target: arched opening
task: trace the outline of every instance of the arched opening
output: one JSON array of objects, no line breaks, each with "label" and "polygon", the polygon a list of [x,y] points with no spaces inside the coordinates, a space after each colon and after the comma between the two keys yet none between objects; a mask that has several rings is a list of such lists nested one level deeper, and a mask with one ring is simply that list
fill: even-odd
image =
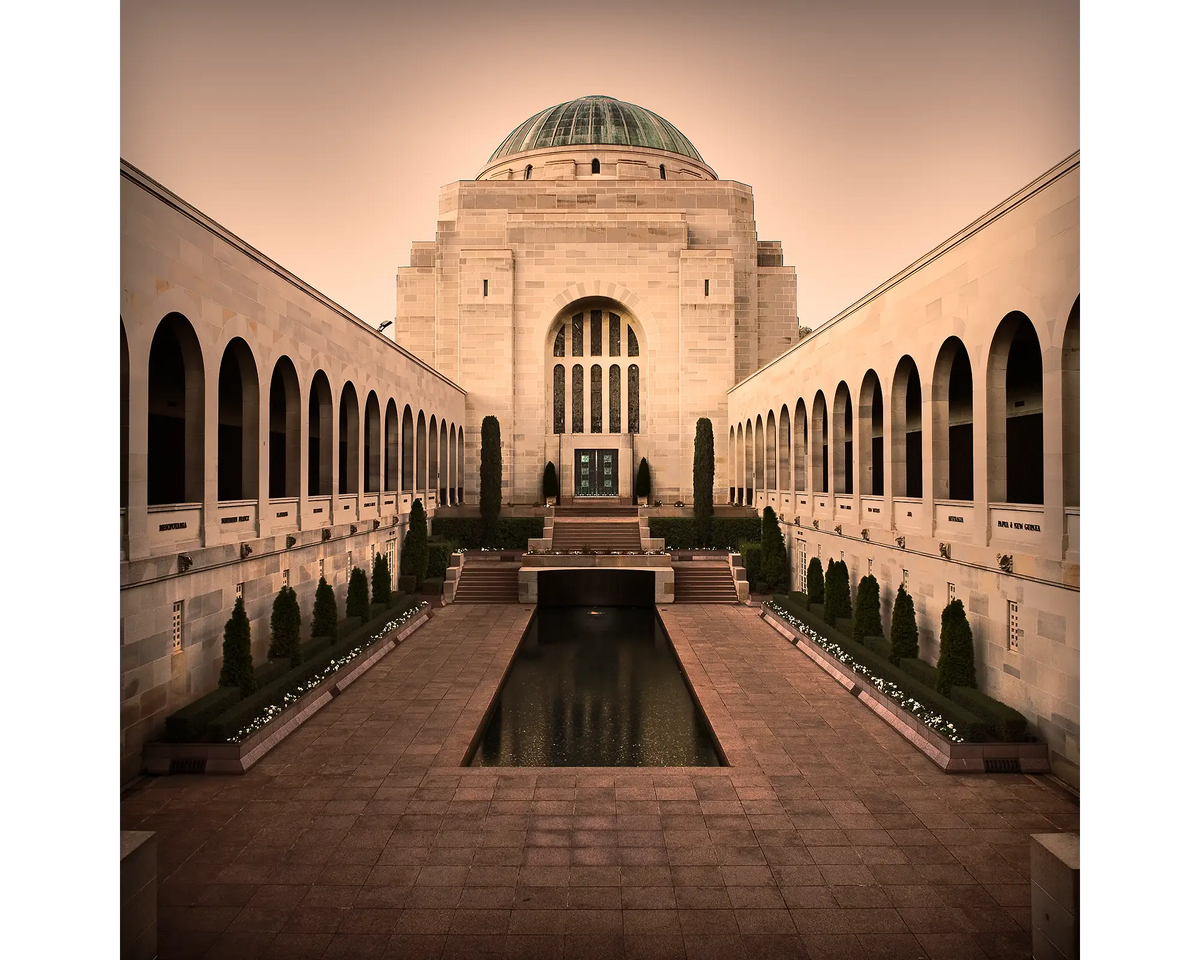
[{"label": "arched opening", "polygon": [[597,158],[593,158],[591,162],[591,173],[594,175],[600,173],[600,162]]},{"label": "arched opening", "polygon": [[565,369],[563,364],[555,364],[553,371],[553,434],[563,434],[565,430]]},{"label": "arched opening", "polygon": [[458,432],[458,468],[457,472],[458,482],[458,501],[462,504],[464,496],[465,459],[464,440],[463,428],[460,426]]},{"label": "arched opening", "polygon": [[314,375],[310,386],[309,407],[308,496],[332,496],[332,395],[328,377],[319,369]]},{"label": "arched opening", "polygon": [[364,493],[380,493],[381,443],[381,420],[378,397],[374,391],[370,391],[366,400],[364,422]]},{"label": "arched opening", "polygon": [[973,390],[971,366],[965,346],[957,337],[950,337],[941,347],[935,365],[933,379],[933,442],[934,456],[933,469],[934,495],[935,499],[973,500]]},{"label": "arched opening", "polygon": [[436,500],[439,481],[438,472],[439,463],[438,424],[437,417],[431,414],[429,420],[429,441],[428,454],[429,474],[426,488],[428,495]]},{"label": "arched opening", "polygon": [[757,415],[755,420],[754,431],[754,471],[753,484],[756,493],[766,489],[764,481],[765,440],[763,423],[761,415]]},{"label": "arched opening", "polygon": [[634,364],[628,367],[628,427],[630,433],[640,434],[640,371],[638,365]]},{"label": "arched opening", "polygon": [[1078,296],[1071,309],[1064,335],[1062,366],[1063,386],[1063,460],[1064,506],[1077,508],[1080,504],[1079,494],[1080,482],[1080,306]]},{"label": "arched opening", "polygon": [[440,426],[439,459],[439,503],[445,506],[448,502],[449,464],[448,435],[447,423],[443,420]]},{"label": "arched opening", "polygon": [[852,405],[848,387],[843,380],[835,391],[833,415],[833,466],[835,494],[852,494],[854,490],[853,481],[853,418]]},{"label": "arched opening", "polygon": [[530,180],[531,178],[533,168],[531,163],[525,167],[524,180]]},{"label": "arched opening", "polygon": [[269,468],[268,497],[273,498],[295,498],[300,496],[300,459],[301,445],[300,422],[300,395],[298,375],[290,358],[283,356],[277,361],[271,379],[269,403]]},{"label": "arched opening", "polygon": [[818,391],[814,399],[812,425],[813,488],[815,493],[829,493],[829,478],[828,413],[823,391]]},{"label": "arched opening", "polygon": [[603,433],[603,368],[598,364],[592,364],[590,372],[590,433]]},{"label": "arched opening", "polygon": [[428,437],[426,429],[426,419],[423,411],[419,411],[416,426],[416,470],[414,484],[414,497],[423,497],[427,486],[427,445]]},{"label": "arched opening", "polygon": [[859,435],[870,444],[860,453],[859,474],[859,490],[862,495],[884,496],[884,457],[883,400],[879,378],[873,370],[868,370],[861,386],[859,404]]},{"label": "arched opening", "polygon": [[798,398],[795,405],[795,462],[794,471],[797,491],[807,492],[808,488],[808,421],[807,410],[803,400]]},{"label": "arched opening", "polygon": [[1044,504],[1043,373],[1040,343],[1032,323],[1024,313],[1010,312],[1001,322],[994,336],[988,362],[987,401],[988,500],[1025,504]]},{"label": "arched opening", "polygon": [[399,431],[399,420],[395,400],[389,398],[385,414],[384,491],[393,492],[399,490],[399,454],[400,450]]},{"label": "arched opening", "polygon": [[754,450],[754,431],[752,422],[748,419],[745,424],[744,459],[746,499],[746,505],[753,505],[755,501],[754,474],[755,459]]},{"label": "arched opening", "polygon": [[788,407],[785,403],[781,409],[778,428],[779,432],[777,444],[779,464],[778,471],[778,486],[781,491],[788,491],[792,490],[791,455],[792,437],[791,424]]},{"label": "arched opening", "polygon": [[127,337],[122,319],[120,325],[120,446],[119,454],[120,460],[120,507],[128,508],[129,425],[130,364]]},{"label": "arched opening", "polygon": [[898,497],[919,498],[923,496],[922,401],[919,373],[911,356],[905,355],[898,363],[893,381],[891,406],[892,424],[891,430],[892,494]]},{"label": "arched opening", "polygon": [[160,322],[151,343],[147,376],[148,399],[147,450],[152,453],[147,459],[147,504],[197,503],[203,501],[204,443],[204,376],[202,351],[190,322],[182,314],[170,313]]},{"label": "arched opening", "polygon": [[660,179],[665,180],[666,176],[665,164],[660,164],[659,169]]},{"label": "arched opening", "polygon": [[572,368],[572,434],[584,433],[584,377],[582,364],[575,364]]},{"label": "arched opening", "polygon": [[622,427],[621,405],[622,386],[621,367],[617,364],[612,364],[609,370],[609,432],[620,434]]},{"label": "arched opening", "polygon": [[403,413],[401,431],[402,435],[401,442],[401,475],[402,491],[411,493],[414,489],[414,428],[412,411],[410,406],[406,404]]},{"label": "arched opening", "polygon": [[352,383],[348,382],[343,386],[339,406],[339,493],[345,495],[356,495],[360,489],[358,472],[360,435],[359,408],[356,390]]},{"label": "arched opening", "polygon": [[733,503],[738,502],[737,491],[736,450],[736,434],[735,429],[731,424],[729,436],[727,455],[727,459],[729,478],[730,483],[729,490],[729,503]]},{"label": "arched opening", "polygon": [[765,440],[765,490],[772,491],[777,491],[777,429],[774,411],[769,411],[766,423]]},{"label": "arched opening", "polygon": [[448,465],[446,473],[449,501],[452,504],[457,502],[456,492],[457,488],[457,430],[455,424],[451,423],[449,428],[448,449]]}]

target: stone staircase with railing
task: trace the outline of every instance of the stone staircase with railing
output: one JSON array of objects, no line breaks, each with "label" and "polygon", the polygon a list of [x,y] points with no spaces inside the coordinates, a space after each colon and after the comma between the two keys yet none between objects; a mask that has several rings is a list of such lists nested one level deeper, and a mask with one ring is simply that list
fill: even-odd
[{"label": "stone staircase with railing", "polygon": [[685,554],[672,557],[672,568],[674,572],[674,603],[738,603],[740,598],[734,569],[731,565],[728,555],[718,555],[695,557]]},{"label": "stone staircase with railing", "polygon": [[520,561],[484,560],[471,559],[457,567],[457,575],[446,597],[456,603],[518,603],[518,572],[521,566]]}]

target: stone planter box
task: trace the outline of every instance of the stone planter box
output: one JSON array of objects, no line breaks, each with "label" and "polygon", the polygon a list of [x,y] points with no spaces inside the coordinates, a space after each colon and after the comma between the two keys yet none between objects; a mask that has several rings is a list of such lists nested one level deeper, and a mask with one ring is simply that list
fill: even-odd
[{"label": "stone planter box", "polygon": [[431,618],[431,608],[427,608],[392,634],[379,640],[339,671],[305,694],[278,717],[241,742],[233,743],[178,743],[152,742],[145,745],[143,753],[147,774],[163,775],[175,772],[218,774],[241,774],[247,771],[273,748],[369,669],[384,656]]},{"label": "stone planter box", "polygon": [[805,654],[854,696],[896,730],[943,770],[949,773],[982,773],[999,772],[1050,773],[1048,745],[1042,742],[953,743],[931,729],[889,697],[866,683],[864,678],[832,657],[789,623],[763,605],[759,614],[767,623]]}]

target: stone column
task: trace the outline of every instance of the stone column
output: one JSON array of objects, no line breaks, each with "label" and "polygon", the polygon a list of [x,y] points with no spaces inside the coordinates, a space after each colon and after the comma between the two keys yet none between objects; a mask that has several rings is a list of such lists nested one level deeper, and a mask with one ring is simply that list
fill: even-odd
[{"label": "stone column", "polygon": [[[143,362],[131,363],[130,368],[128,418],[128,488],[126,514],[128,559],[141,559],[149,556],[148,483],[148,395],[147,364]],[[145,361],[144,355],[139,359]]]}]

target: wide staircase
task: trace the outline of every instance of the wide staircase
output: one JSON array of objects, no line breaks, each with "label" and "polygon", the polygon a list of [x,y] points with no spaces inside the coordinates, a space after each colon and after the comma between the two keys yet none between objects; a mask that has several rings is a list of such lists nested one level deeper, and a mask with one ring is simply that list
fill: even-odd
[{"label": "wide staircase", "polygon": [[610,514],[601,519],[575,519],[573,514],[570,518],[565,518],[557,512],[553,524],[553,550],[569,551],[589,549],[604,551],[640,551],[642,547],[639,523],[635,509],[629,519],[613,519]]},{"label": "wide staircase", "polygon": [[463,567],[454,597],[455,603],[516,603],[518,599],[518,573],[520,562],[483,561],[468,561]]},{"label": "wide staircase", "polygon": [[738,603],[738,596],[731,569],[727,561],[711,560],[697,561],[685,560],[672,562],[675,580],[673,600],[677,603]]}]

